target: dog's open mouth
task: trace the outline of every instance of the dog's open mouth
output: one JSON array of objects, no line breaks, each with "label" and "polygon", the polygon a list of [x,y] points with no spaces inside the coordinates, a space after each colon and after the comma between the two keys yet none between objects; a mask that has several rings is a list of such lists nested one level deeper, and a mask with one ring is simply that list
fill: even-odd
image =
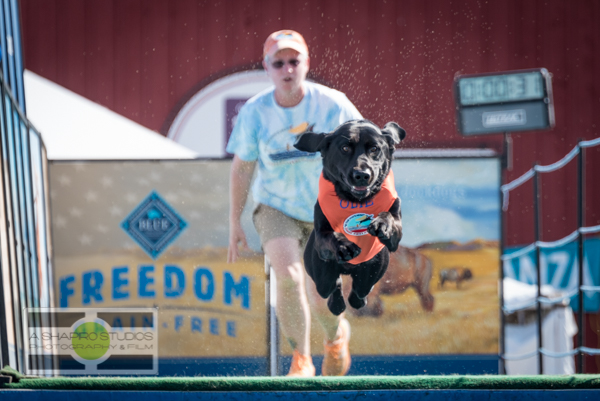
[{"label": "dog's open mouth", "polygon": [[351,190],[353,194],[360,195],[364,195],[368,192],[369,188],[366,186],[351,186]]}]

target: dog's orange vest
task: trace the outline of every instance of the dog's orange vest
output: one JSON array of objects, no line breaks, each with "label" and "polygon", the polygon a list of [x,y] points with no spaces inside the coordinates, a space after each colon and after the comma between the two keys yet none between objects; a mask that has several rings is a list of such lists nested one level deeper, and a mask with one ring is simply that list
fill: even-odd
[{"label": "dog's orange vest", "polygon": [[378,238],[369,234],[367,228],[373,219],[377,217],[379,213],[389,211],[398,195],[395,189],[393,173],[391,169],[379,192],[369,201],[363,204],[342,200],[336,195],[334,184],[324,178],[322,173],[319,182],[318,202],[324,214],[334,230],[345,235],[347,239],[361,248],[361,253],[355,258],[347,262],[356,265],[369,260],[382,250],[384,246]]}]

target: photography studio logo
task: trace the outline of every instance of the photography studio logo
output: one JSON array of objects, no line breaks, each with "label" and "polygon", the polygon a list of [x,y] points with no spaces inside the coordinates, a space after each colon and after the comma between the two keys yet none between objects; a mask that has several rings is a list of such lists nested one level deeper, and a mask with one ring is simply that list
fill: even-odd
[{"label": "photography studio logo", "polygon": [[150,375],[158,373],[158,350],[157,309],[151,308],[26,308],[24,316],[25,373],[35,375],[45,374],[78,375]]},{"label": "photography studio logo", "polygon": [[155,260],[179,234],[186,228],[187,224],[157,193],[153,191],[142,202],[120,225],[139,245],[144,251]]}]

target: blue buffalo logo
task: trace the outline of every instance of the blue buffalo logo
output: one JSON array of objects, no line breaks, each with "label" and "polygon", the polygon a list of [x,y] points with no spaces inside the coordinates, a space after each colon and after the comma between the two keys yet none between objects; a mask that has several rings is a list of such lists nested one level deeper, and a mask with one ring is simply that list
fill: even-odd
[{"label": "blue buffalo logo", "polygon": [[127,233],[144,251],[155,260],[179,234],[186,228],[187,224],[157,193],[153,191],[142,202],[120,225]]},{"label": "blue buffalo logo", "polygon": [[373,214],[357,213],[347,218],[344,222],[344,230],[347,234],[355,236],[362,236],[367,234],[367,229],[373,219],[374,215]]}]

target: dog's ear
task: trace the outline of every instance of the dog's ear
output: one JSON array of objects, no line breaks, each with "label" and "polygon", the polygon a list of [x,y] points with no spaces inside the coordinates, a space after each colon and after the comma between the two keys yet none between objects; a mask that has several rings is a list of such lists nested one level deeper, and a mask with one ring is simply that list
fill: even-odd
[{"label": "dog's ear", "polygon": [[402,128],[395,122],[388,122],[381,131],[386,138],[391,148],[400,143],[406,136],[406,131]]},{"label": "dog's ear", "polygon": [[323,133],[305,132],[299,136],[293,146],[299,150],[313,153],[325,149],[326,145],[329,143],[328,139],[330,136],[330,134]]}]

